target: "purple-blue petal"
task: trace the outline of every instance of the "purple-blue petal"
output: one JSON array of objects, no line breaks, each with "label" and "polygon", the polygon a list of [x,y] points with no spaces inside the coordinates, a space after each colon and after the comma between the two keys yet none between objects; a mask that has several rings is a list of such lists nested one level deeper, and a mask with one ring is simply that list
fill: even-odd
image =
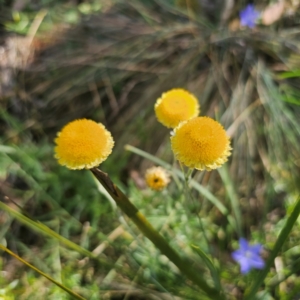
[{"label": "purple-blue petal", "polygon": [[244,274],[248,273],[252,268],[260,269],[264,268],[265,264],[264,260],[260,257],[260,252],[262,248],[262,245],[258,244],[253,245],[249,245],[247,240],[244,238],[240,238],[239,243],[240,247],[239,249],[234,251],[231,255],[234,260],[240,264],[241,269],[241,273]]},{"label": "purple-blue petal", "polygon": [[243,251],[247,251],[249,249],[249,245],[247,240],[244,238],[240,238],[239,240],[240,250]]},{"label": "purple-blue petal", "polygon": [[248,4],[240,13],[240,21],[242,26],[247,26],[251,28],[253,28],[255,25],[256,20],[259,18],[260,14],[258,11],[256,11],[253,4]]},{"label": "purple-blue petal", "polygon": [[250,263],[251,267],[258,269],[263,269],[265,265],[265,263],[261,257],[260,256],[256,256],[249,260],[249,265]]},{"label": "purple-blue petal", "polygon": [[263,247],[261,244],[254,244],[256,245],[251,245],[249,248],[250,251],[257,254],[261,254],[260,253]]},{"label": "purple-blue petal", "polygon": [[243,274],[247,274],[251,269],[252,267],[248,260],[249,259],[244,258],[244,259],[239,261],[241,273]]},{"label": "purple-blue petal", "polygon": [[243,259],[244,259],[245,255],[245,253],[244,252],[240,250],[237,250],[233,252],[232,253],[231,255],[233,259],[237,262],[238,262]]}]

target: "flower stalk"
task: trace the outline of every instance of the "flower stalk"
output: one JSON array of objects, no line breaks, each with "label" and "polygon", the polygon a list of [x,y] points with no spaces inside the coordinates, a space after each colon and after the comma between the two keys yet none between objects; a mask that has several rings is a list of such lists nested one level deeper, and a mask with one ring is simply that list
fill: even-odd
[{"label": "flower stalk", "polygon": [[200,287],[208,296],[212,297],[212,299],[221,300],[225,299],[223,295],[220,294],[220,291],[208,285],[198,273],[194,271],[190,264],[175,251],[168,243],[163,237],[147,220],[144,215],[139,212],[139,211],[130,201],[111,180],[108,175],[97,168],[92,168],[91,170],[95,177],[103,186],[106,190],[111,196],[119,207],[135,224],[142,233],[166,256],[177,266],[182,273],[186,275],[189,279]]}]

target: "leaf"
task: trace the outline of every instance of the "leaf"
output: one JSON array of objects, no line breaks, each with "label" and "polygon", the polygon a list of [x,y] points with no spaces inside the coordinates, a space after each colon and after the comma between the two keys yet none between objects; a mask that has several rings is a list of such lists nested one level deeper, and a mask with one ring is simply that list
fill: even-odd
[{"label": "leaf", "polygon": [[282,96],[283,101],[288,102],[286,103],[294,104],[300,106],[300,99],[290,96]]},{"label": "leaf", "polygon": [[299,70],[295,70],[281,73],[279,76],[279,78],[284,79],[298,77],[300,77],[300,70],[298,69]]},{"label": "leaf", "polygon": [[13,148],[9,146],[1,145],[0,146],[0,152],[7,153],[14,153],[16,150]]},{"label": "leaf", "polygon": [[214,281],[215,286],[219,291],[221,287],[221,285],[219,275],[219,273],[210,259],[200,248],[194,245],[191,245],[192,249],[196,251],[210,271],[211,273],[211,275]]},{"label": "leaf", "polygon": [[70,294],[73,298],[81,300],[87,300],[78,294],[74,292],[70,289],[64,285],[59,282],[55,280],[50,276],[43,272],[41,270],[27,262],[27,261],[23,259],[19,256],[4,246],[0,244],[0,249],[6,252],[19,261],[36,272],[43,276],[56,285]]},{"label": "leaf", "polygon": [[284,11],[284,2],[281,0],[279,2],[268,6],[267,7],[262,14],[262,23],[265,25],[270,25],[279,20],[282,15]]},{"label": "leaf", "polygon": [[258,300],[274,300],[274,299],[268,291],[263,290],[263,291],[258,292],[257,295]]}]

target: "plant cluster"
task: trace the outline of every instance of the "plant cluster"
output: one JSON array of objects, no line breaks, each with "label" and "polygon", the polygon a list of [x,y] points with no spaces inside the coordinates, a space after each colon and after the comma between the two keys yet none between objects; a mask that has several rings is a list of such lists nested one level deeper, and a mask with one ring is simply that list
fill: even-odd
[{"label": "plant cluster", "polygon": [[5,16],[4,27],[21,35],[7,37],[0,50],[1,73],[0,142],[0,240],[1,254],[0,299],[144,299],[239,299],[298,299],[300,287],[299,274],[299,163],[300,74],[299,69],[299,1],[255,1],[248,5],[243,1],[129,1],[99,1],[69,2],[47,0],[39,2],[24,2],[26,6],[0,11]]}]

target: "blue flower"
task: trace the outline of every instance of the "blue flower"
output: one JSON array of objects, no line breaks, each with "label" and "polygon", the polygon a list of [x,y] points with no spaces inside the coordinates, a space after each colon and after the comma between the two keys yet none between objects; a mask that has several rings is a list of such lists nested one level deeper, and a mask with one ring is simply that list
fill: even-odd
[{"label": "blue flower", "polygon": [[240,238],[239,242],[240,248],[232,253],[232,257],[235,261],[239,263],[241,267],[241,273],[244,274],[248,273],[252,268],[260,269],[264,269],[265,264],[263,260],[260,256],[260,252],[262,248],[262,245],[258,244],[253,245],[249,245],[246,239],[242,238]]},{"label": "blue flower", "polygon": [[253,4],[248,4],[245,9],[243,9],[240,13],[240,21],[242,26],[248,26],[249,28],[253,28],[255,25],[256,20],[259,18],[260,14],[257,10],[256,11]]}]

